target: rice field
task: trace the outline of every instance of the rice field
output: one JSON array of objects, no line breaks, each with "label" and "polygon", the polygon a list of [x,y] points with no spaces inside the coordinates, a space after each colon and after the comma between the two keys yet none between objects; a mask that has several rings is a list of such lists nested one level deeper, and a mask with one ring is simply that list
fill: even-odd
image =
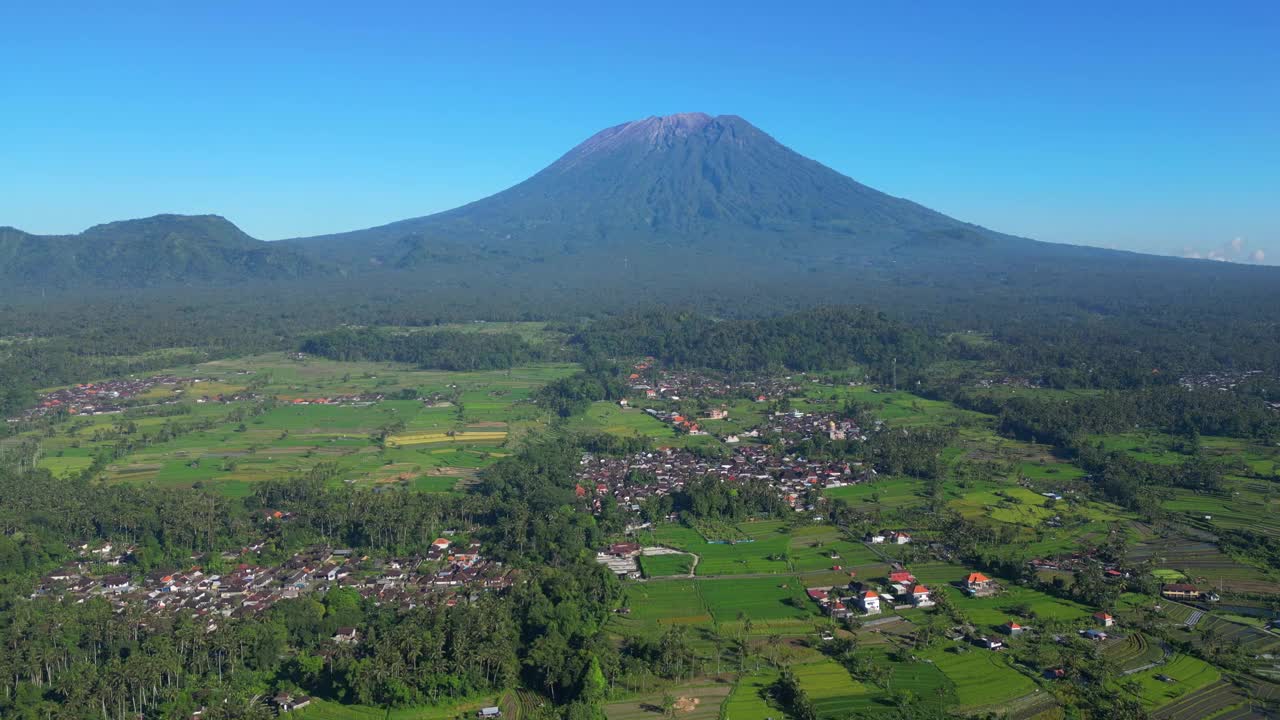
[{"label": "rice field", "polygon": [[812,702],[819,718],[844,718],[856,710],[866,706],[867,698],[871,691],[867,686],[853,679],[845,668],[833,660],[825,659],[820,662],[795,666],[793,671],[800,685]]},{"label": "rice field", "polygon": [[723,705],[723,720],[770,720],[784,717],[784,712],[769,696],[769,688],[779,679],[779,673],[775,670],[765,670],[760,672],[741,676]]},{"label": "rice field", "polygon": [[408,433],[389,436],[386,440],[387,447],[396,448],[411,446],[441,443],[480,443],[501,445],[506,439],[507,431],[487,431],[463,430],[459,431],[427,433]]},{"label": "rice field", "polygon": [[657,555],[643,556],[639,558],[639,564],[645,577],[650,578],[667,576],[688,575],[693,565],[693,556],[688,554],[670,554],[668,555]]},{"label": "rice field", "polygon": [[[113,448],[119,440],[129,440],[138,448],[108,463],[99,476],[104,481],[175,487],[206,486],[232,496],[248,494],[256,482],[304,474],[321,463],[332,463],[340,469],[331,482],[373,486],[391,482],[417,491],[447,492],[473,477],[475,471],[506,455],[528,435],[549,426],[550,417],[528,401],[541,385],[577,371],[572,364],[546,363],[500,371],[474,372],[427,371],[404,364],[291,359],[280,353],[202,363],[158,372],[208,379],[179,396],[182,414],[160,417],[146,416],[145,411],[73,419],[58,426],[52,437],[40,437],[44,451],[43,467],[65,477],[90,469],[96,456]],[[197,402],[201,397],[245,392],[250,390],[262,399],[274,399],[276,406],[254,416],[255,401]],[[311,400],[360,394],[378,392],[388,398],[376,403],[310,404]],[[176,429],[166,441],[136,442],[167,427]],[[402,391],[411,397],[448,398],[447,402],[397,398]]]},{"label": "rice field", "polygon": [[715,720],[721,717],[721,709],[734,687],[729,681],[703,682],[669,688],[663,692],[646,695],[630,700],[606,704],[603,708],[607,720],[651,720],[656,717],[661,717],[664,696],[668,694],[676,701],[676,717],[686,720]]},{"label": "rice field", "polygon": [[1007,653],[989,651],[974,647],[965,647],[961,653],[953,652],[958,646],[932,650],[919,654],[923,659],[930,660],[954,685],[958,707],[980,707],[1008,701],[1035,692],[1036,686],[1032,680],[1012,667]]},{"label": "rice field", "polygon": [[[1125,677],[1124,685],[1137,682],[1138,691],[1135,697],[1148,709],[1157,708],[1214,683],[1221,679],[1221,673],[1211,665],[1189,655],[1175,654],[1167,664]],[[1170,678],[1162,681],[1158,676]]]}]

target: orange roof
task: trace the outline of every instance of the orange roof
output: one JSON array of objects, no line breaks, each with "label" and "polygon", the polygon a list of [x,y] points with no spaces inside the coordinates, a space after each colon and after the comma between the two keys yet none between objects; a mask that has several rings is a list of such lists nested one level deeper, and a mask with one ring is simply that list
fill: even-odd
[{"label": "orange roof", "polygon": [[879,596],[877,592],[873,590],[867,590],[863,595],[864,598],[878,598]]},{"label": "orange roof", "polygon": [[1101,612],[1096,612],[1093,616],[1100,619],[1112,619],[1113,616],[1106,612],[1099,611]]},{"label": "orange roof", "polygon": [[969,575],[967,579],[967,583],[972,584],[977,583],[988,582],[991,580],[986,576],[979,572],[974,572]]},{"label": "orange roof", "polygon": [[913,589],[912,592],[914,594],[928,593],[929,591],[925,586],[917,584]]}]

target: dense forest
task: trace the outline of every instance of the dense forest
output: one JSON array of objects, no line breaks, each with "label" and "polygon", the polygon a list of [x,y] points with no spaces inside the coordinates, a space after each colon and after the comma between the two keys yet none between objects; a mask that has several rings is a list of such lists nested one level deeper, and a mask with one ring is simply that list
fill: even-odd
[{"label": "dense forest", "polygon": [[536,360],[550,359],[547,353],[530,345],[517,335],[510,333],[469,333],[446,330],[430,332],[396,333],[367,328],[357,329],[343,328],[308,338],[300,347],[303,352],[334,360],[348,361],[357,360],[388,361],[410,363],[424,368],[450,370],[482,370],[507,368]]}]

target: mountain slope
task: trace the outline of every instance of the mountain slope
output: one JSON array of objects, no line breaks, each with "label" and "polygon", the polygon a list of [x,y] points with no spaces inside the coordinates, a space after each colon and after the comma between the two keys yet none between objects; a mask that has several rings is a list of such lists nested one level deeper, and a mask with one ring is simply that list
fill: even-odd
[{"label": "mountain slope", "polygon": [[0,280],[11,287],[42,287],[63,288],[86,287],[127,288],[195,284],[229,284],[300,277],[317,272],[319,266],[295,248],[256,240],[222,217],[212,215],[198,216],[162,215],[95,226],[77,235],[39,236],[11,228],[0,228]]},{"label": "mountain slope", "polygon": [[917,204],[878,192],[792,151],[739,117],[695,113],[643,119],[613,127],[594,135],[528,180],[490,197],[450,211],[360,231],[296,241],[335,258],[403,267],[419,265],[414,258],[506,256],[543,260],[560,255],[640,246],[695,251],[731,251],[768,257],[803,254],[802,262],[889,250],[899,244],[958,244],[972,246],[1007,241],[1007,237],[945,216]]},{"label": "mountain slope", "polygon": [[98,288],[244,284],[306,279],[304,291],[314,291],[318,277],[351,291],[409,288],[466,303],[502,295],[530,308],[566,300],[594,307],[601,301],[640,303],[715,299],[736,309],[744,300],[762,308],[809,303],[861,303],[993,318],[1035,303],[1065,317],[1156,309],[1169,314],[1188,306],[1243,307],[1269,311],[1280,305],[1280,270],[1046,243],[1002,234],[882,193],[796,153],[741,118],[690,113],[624,123],[597,133],[533,176],[504,191],[453,210],[358,231],[272,243],[256,241],[219,216],[162,216],[95,227],[79,235],[42,237],[0,227],[0,289],[30,287]]},{"label": "mountain slope", "polygon": [[766,306],[783,302],[860,302],[990,318],[1032,306],[1051,307],[1061,317],[1212,306],[1277,307],[1280,303],[1280,272],[1273,268],[1202,262],[1087,247],[1046,243],[999,233],[877,191],[793,151],[739,117],[692,113],[628,122],[597,133],[530,178],[502,192],[449,211],[357,231],[286,242],[317,258],[353,269],[391,269],[433,287],[549,289],[564,294],[628,297],[635,302],[669,301],[673,298],[741,296]]}]

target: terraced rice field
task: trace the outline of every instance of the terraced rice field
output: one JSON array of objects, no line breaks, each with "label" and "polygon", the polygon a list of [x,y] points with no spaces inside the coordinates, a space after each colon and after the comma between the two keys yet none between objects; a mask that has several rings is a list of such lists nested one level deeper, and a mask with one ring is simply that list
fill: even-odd
[{"label": "terraced rice field", "polygon": [[410,433],[389,436],[386,441],[388,447],[397,448],[411,446],[441,443],[482,443],[499,445],[506,440],[507,431],[473,431],[465,430],[456,432]]},{"label": "terraced rice field", "polygon": [[[677,701],[676,716],[682,720],[714,720],[721,716],[721,708],[734,686],[726,680],[704,684],[677,687],[666,691]],[[652,720],[656,717],[661,717],[664,693],[657,693],[632,700],[607,704],[603,709],[608,720]]]},{"label": "terraced rice field", "polygon": [[1225,590],[1252,593],[1280,594],[1280,581],[1274,573],[1270,574],[1259,568],[1241,563],[1221,552],[1215,544],[1210,541],[1176,538],[1155,538],[1133,546],[1129,554],[1130,561],[1140,562],[1150,559],[1154,561],[1158,570],[1181,573],[1194,583],[1209,586],[1216,586],[1220,583]]},{"label": "terraced rice field", "polygon": [[1238,688],[1226,681],[1219,681],[1167,704],[1152,713],[1154,720],[1201,720],[1205,718],[1213,718],[1217,720],[1233,720],[1254,717],[1251,713],[1246,697]]},{"label": "terraced rice field", "polygon": [[[1217,669],[1198,659],[1188,655],[1176,654],[1164,665],[1125,677],[1126,682],[1137,682],[1140,688],[1137,698],[1147,709],[1154,709],[1170,703],[1218,681],[1222,675]],[[1157,679],[1157,675],[1172,678],[1169,682]]]},{"label": "terraced rice field", "polygon": [[1134,632],[1118,639],[1108,639],[1102,647],[1103,654],[1115,664],[1120,670],[1124,671],[1144,666],[1159,661],[1163,658],[1163,649],[1158,640],[1148,638],[1141,633]]},{"label": "terraced rice field", "polygon": [[871,692],[866,686],[853,679],[845,668],[833,660],[825,659],[821,662],[796,666],[793,670],[800,684],[812,702],[820,718],[844,718],[867,704],[867,695]]},{"label": "terraced rice field", "polygon": [[768,670],[741,677],[723,705],[723,720],[765,720],[782,718],[786,714],[769,698],[769,687],[778,680],[779,675],[777,671]]},{"label": "terraced rice field", "polygon": [[950,648],[936,649],[921,654],[924,659],[932,660],[936,667],[953,683],[959,707],[979,707],[1007,701],[1032,693],[1037,687],[1032,680],[1010,666],[1008,656],[1003,653],[988,651],[976,648],[967,648],[966,652],[956,653]]}]

